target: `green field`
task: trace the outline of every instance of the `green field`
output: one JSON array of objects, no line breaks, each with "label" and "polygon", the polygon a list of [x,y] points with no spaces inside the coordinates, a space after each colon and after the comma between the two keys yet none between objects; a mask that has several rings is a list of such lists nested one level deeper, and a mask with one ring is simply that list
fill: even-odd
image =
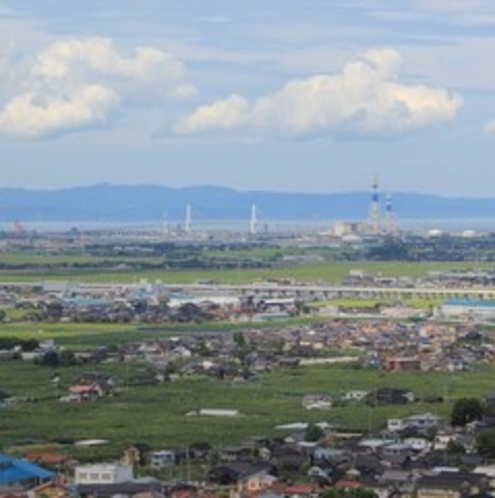
[{"label": "green field", "polygon": [[[74,349],[102,346],[115,346],[126,343],[157,339],[174,335],[185,335],[210,333],[220,333],[245,329],[246,324],[233,324],[229,322],[207,322],[196,324],[183,324],[169,323],[157,325],[148,325],[138,326],[134,324],[82,323],[27,323],[20,322],[0,324],[0,337],[16,337],[20,339],[36,339],[40,341],[48,339],[54,339],[57,345]],[[267,328],[274,327],[272,323],[252,323],[249,328]],[[302,319],[290,320],[290,324],[299,323],[306,323],[315,319]],[[284,322],[279,322],[276,326],[283,326]]]},{"label": "green field", "polygon": [[101,346],[126,342],[140,339],[135,326],[120,324],[97,324],[71,323],[67,324],[59,323],[33,323],[19,322],[17,323],[8,323],[0,324],[0,337],[16,337],[22,339],[35,339],[39,341],[50,339],[55,339],[57,346],[69,346],[76,349],[80,346]]},{"label": "green field", "polygon": [[[347,366],[325,366],[284,369],[265,374],[253,381],[223,381],[202,377],[193,377],[154,386],[126,387],[130,379],[145,369],[145,365],[116,363],[99,366],[98,370],[111,375],[123,389],[113,397],[91,403],[68,404],[47,400],[36,402],[25,402],[13,407],[0,409],[0,444],[6,448],[24,441],[46,442],[70,439],[101,438],[109,440],[109,445],[99,451],[115,457],[127,444],[135,442],[147,442],[156,448],[171,447],[205,440],[216,446],[236,444],[252,436],[268,436],[277,434],[273,427],[277,424],[301,421],[327,421],[349,430],[363,430],[380,428],[389,416],[402,416],[429,411],[447,417],[453,400],[460,397],[482,396],[493,392],[495,367],[483,367],[471,372],[451,374],[446,373],[390,374],[372,370],[365,371]],[[355,403],[335,407],[328,411],[306,411],[301,406],[302,395],[309,393],[323,393],[338,397],[352,389],[371,389],[376,387],[401,387],[412,389],[418,397],[437,395],[445,396],[447,401],[441,404],[415,403],[407,405],[370,407]],[[20,361],[0,363],[1,388],[13,395],[43,398],[55,395],[51,380],[54,370]],[[241,416],[232,418],[186,416],[187,412],[201,408],[228,408],[240,410]],[[73,367],[57,370],[61,377],[60,393],[87,367]]]},{"label": "green field", "polygon": [[[36,270],[22,271],[4,271],[0,273],[0,281],[81,280],[79,281],[128,283],[146,279],[150,281],[161,281],[165,283],[192,283],[201,279],[209,279],[225,283],[243,283],[273,279],[289,278],[304,282],[341,282],[344,277],[348,275],[350,270],[360,269],[366,272],[393,277],[425,277],[429,272],[438,271],[456,271],[473,269],[473,263],[463,262],[322,262],[287,265],[279,265],[273,268],[259,269],[191,270],[159,270],[134,272],[122,271],[86,270],[83,272],[73,268],[64,272]],[[486,263],[481,268],[493,269],[493,264]]]},{"label": "green field", "polygon": [[[388,417],[409,415],[429,411],[448,417],[454,399],[466,396],[483,396],[494,391],[495,367],[484,366],[470,372],[452,374],[446,373],[389,374],[379,371],[339,366],[324,366],[277,370],[260,376],[254,381],[223,381],[202,377],[187,378],[154,386],[132,386],[129,381],[147,369],[146,365],[137,363],[113,363],[97,366],[81,366],[59,369],[61,385],[58,393],[50,380],[55,370],[20,361],[0,361],[0,390],[15,396],[31,398],[12,407],[0,409],[0,446],[5,450],[26,441],[46,442],[70,439],[101,438],[109,440],[109,444],[97,450],[69,450],[80,458],[99,458],[116,457],[128,443],[147,442],[157,449],[206,440],[215,446],[236,444],[252,436],[274,436],[274,425],[299,421],[327,421],[349,430],[378,429]],[[209,279],[225,282],[249,282],[280,278],[291,278],[299,281],[340,282],[353,268],[388,276],[424,276],[433,271],[470,269],[470,263],[328,263],[290,265],[260,270],[218,270],[214,271],[176,270],[145,272],[77,272],[74,268],[69,272],[55,274],[51,272],[12,273],[3,271],[0,276],[4,281],[21,280],[68,279],[107,282],[129,282],[147,279],[179,284]],[[48,324],[14,322],[0,324],[0,336],[43,339],[54,338],[60,347],[83,348],[157,338],[161,336],[233,330],[237,327],[225,322],[194,325],[166,325],[154,327],[118,324]],[[301,397],[308,393],[329,394],[337,398],[350,389],[371,389],[378,387],[403,387],[412,389],[418,397],[444,396],[447,402],[439,404],[416,403],[404,406],[372,407],[355,403],[339,405],[326,412],[306,411],[301,407]],[[96,369],[113,376],[121,389],[112,397],[92,403],[70,404],[55,402],[55,395],[64,393],[81,372]],[[187,412],[201,408],[230,408],[239,410],[242,416],[231,418],[186,416]]]}]

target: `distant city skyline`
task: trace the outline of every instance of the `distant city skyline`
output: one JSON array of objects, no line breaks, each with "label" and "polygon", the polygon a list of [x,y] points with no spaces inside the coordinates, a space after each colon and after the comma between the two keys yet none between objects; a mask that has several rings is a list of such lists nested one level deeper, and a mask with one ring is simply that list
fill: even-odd
[{"label": "distant city skyline", "polygon": [[160,0],[57,1],[5,0],[0,6],[0,139],[1,187],[54,188],[104,183],[123,184],[152,184],[172,186],[223,185],[242,191],[325,192],[368,191],[376,174],[382,192],[423,192],[448,196],[495,197],[495,67],[491,61],[495,48],[495,3],[491,0],[404,0],[400,5],[368,0],[322,0],[270,2],[260,0],[164,2]]}]

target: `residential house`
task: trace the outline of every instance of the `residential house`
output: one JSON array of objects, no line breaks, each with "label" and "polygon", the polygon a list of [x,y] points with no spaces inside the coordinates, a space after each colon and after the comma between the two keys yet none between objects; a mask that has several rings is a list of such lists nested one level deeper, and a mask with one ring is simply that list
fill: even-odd
[{"label": "residential house", "polygon": [[332,406],[332,398],[329,396],[321,394],[309,394],[304,396],[302,400],[302,404],[303,408],[310,410],[314,409],[318,409],[323,410],[330,409]]},{"label": "residential house", "polygon": [[416,483],[416,494],[417,498],[465,498],[469,497],[473,494],[483,490],[486,486],[487,482],[486,476],[482,474],[469,473],[465,472],[441,472],[437,474],[424,475],[419,478]]},{"label": "residential house", "polygon": [[409,445],[413,452],[422,452],[426,451],[430,449],[432,445],[431,441],[425,437],[414,436],[410,437],[403,438],[403,442]]},{"label": "residential house", "polygon": [[244,446],[240,446],[238,447],[226,447],[221,450],[220,455],[220,460],[224,462],[238,462],[247,461],[251,459],[253,455],[253,451],[252,448]]},{"label": "residential house", "polygon": [[188,483],[175,483],[166,490],[166,496],[170,498],[217,498],[218,496],[216,489],[209,489],[202,486],[201,487]]},{"label": "residential house", "polygon": [[151,451],[151,447],[145,443],[137,443],[128,447],[124,450],[124,454],[122,459],[122,463],[126,465],[135,466],[143,466],[147,465],[149,459],[149,455]]},{"label": "residential house", "polygon": [[46,467],[53,469],[67,469],[72,468],[77,465],[77,461],[70,457],[62,453],[53,452],[47,451],[34,451],[26,454],[26,459],[33,463]]},{"label": "residential house", "polygon": [[388,404],[406,404],[414,401],[415,397],[413,392],[405,389],[391,388],[386,387],[384,388],[379,388],[373,391],[369,392],[365,398],[365,402],[371,405]]},{"label": "residential house", "polygon": [[96,484],[111,484],[129,482],[134,479],[133,467],[129,465],[102,463],[101,464],[85,465],[76,466],[75,471],[74,480],[75,484],[91,485]]},{"label": "residential house", "polygon": [[392,418],[387,420],[387,429],[388,431],[397,433],[409,430],[415,434],[420,435],[427,435],[438,428],[440,424],[441,418],[435,415],[428,413],[425,414],[415,415],[401,419],[399,418]]},{"label": "residential house", "polygon": [[308,454],[300,449],[289,444],[284,444],[279,446],[275,446],[272,450],[272,461],[279,470],[290,473],[299,472],[302,467],[310,463],[310,459]]},{"label": "residential house", "polygon": [[332,481],[333,471],[333,467],[327,463],[327,464],[314,465],[309,469],[307,473],[308,477],[310,477],[313,482],[324,484],[328,484]]},{"label": "residential house", "polygon": [[351,390],[353,391],[349,391],[343,396],[343,400],[350,401],[360,401],[364,400],[367,395],[368,395],[369,391],[361,390]]},{"label": "residential house", "polygon": [[193,459],[203,460],[208,457],[212,449],[211,445],[207,442],[197,442],[190,445],[188,449],[189,456]]},{"label": "residential house", "polygon": [[448,431],[443,431],[437,433],[434,438],[432,448],[437,451],[445,451],[448,447],[450,443],[457,440],[458,436],[456,433]]},{"label": "residential house", "polygon": [[162,491],[162,486],[157,480],[144,481],[124,482],[102,484],[81,484],[77,485],[75,491],[79,497],[84,498],[164,498]]},{"label": "residential house", "polygon": [[404,470],[390,469],[386,469],[381,475],[378,480],[379,483],[384,484],[390,487],[394,488],[398,488],[412,482],[413,476],[411,471]]},{"label": "residential house", "polygon": [[410,427],[418,429],[426,434],[432,430],[436,430],[439,426],[441,421],[441,417],[430,413],[423,414],[415,415],[405,418],[405,423],[406,427]]},{"label": "residential house", "polygon": [[73,496],[73,490],[68,486],[60,482],[53,480],[40,484],[42,485],[37,486],[29,491],[29,498],[69,498]]},{"label": "residential house", "polygon": [[[317,485],[312,484],[308,483],[295,483],[289,484],[280,482],[276,482],[269,488],[268,492],[275,494],[271,496],[279,496],[285,498],[316,498],[320,496],[321,488]],[[275,493],[279,493],[278,495]]]},{"label": "residential house", "polygon": [[69,394],[79,401],[83,401],[94,400],[110,394],[112,387],[111,382],[105,377],[98,373],[94,373],[90,372],[82,375],[74,384],[69,387]]},{"label": "residential house", "polygon": [[209,470],[208,475],[208,481],[219,485],[230,486],[233,493],[231,496],[240,496],[244,492],[253,492],[268,488],[273,483],[274,479],[272,473],[274,469],[272,465],[268,463],[236,462],[228,464],[216,466]]},{"label": "residential house", "polygon": [[397,469],[405,469],[409,466],[413,452],[412,448],[406,443],[397,442],[387,445],[381,449],[380,456],[382,463],[392,468]]},{"label": "residential house", "polygon": [[385,369],[392,372],[407,371],[421,371],[421,360],[417,358],[413,357],[390,357],[385,360],[384,365]]},{"label": "residential house", "polygon": [[175,465],[177,462],[177,457],[176,452],[169,450],[160,450],[162,451],[157,451],[149,453],[149,465],[154,468],[160,468]]}]

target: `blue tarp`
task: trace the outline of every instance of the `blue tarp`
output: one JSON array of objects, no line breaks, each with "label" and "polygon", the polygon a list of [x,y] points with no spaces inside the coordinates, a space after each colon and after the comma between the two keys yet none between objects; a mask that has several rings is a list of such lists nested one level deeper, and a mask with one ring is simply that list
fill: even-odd
[{"label": "blue tarp", "polygon": [[29,462],[25,460],[15,458],[0,454],[0,485],[5,485],[18,483],[22,483],[23,481],[35,479],[40,480],[45,480],[53,477],[54,473]]}]

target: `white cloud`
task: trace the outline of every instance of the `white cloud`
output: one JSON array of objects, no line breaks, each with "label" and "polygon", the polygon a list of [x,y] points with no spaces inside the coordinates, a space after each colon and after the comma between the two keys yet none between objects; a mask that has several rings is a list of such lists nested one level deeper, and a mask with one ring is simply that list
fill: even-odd
[{"label": "white cloud", "polygon": [[438,11],[446,11],[447,13],[472,12],[479,12],[483,9],[489,10],[493,10],[493,0],[455,0],[455,3],[451,0],[415,0],[414,3],[419,9]]},{"label": "white cloud", "polygon": [[181,99],[185,99],[194,96],[197,92],[196,88],[193,84],[187,83],[176,86],[173,90],[172,95],[176,97]]},{"label": "white cloud", "polygon": [[289,81],[276,93],[261,97],[251,103],[239,95],[233,95],[228,98],[200,107],[176,125],[175,132],[182,134],[190,134],[220,130],[242,131],[255,136],[280,135],[287,137],[305,137],[318,134],[345,133],[376,135],[396,135],[407,131],[432,125],[453,119],[462,105],[461,97],[446,90],[422,85],[402,84],[396,81],[402,61],[400,55],[393,49],[369,50],[361,59],[347,64],[339,74],[313,76],[309,78]]},{"label": "white cloud", "polygon": [[17,72],[16,77],[19,83],[15,91],[11,88],[0,109],[0,134],[26,138],[40,137],[80,127],[105,123],[114,110],[130,101],[144,106],[155,104],[165,98],[187,98],[195,93],[196,88],[185,80],[183,64],[168,53],[153,47],[137,47],[131,56],[125,57],[118,51],[111,40],[102,38],[59,40],[35,55],[29,64],[26,60],[11,62],[12,73]]},{"label": "white cloud", "polygon": [[239,95],[232,95],[226,99],[217,101],[209,105],[200,106],[193,114],[177,125],[176,131],[184,134],[207,130],[213,126],[218,129],[230,129],[241,126],[245,122],[249,112],[248,102]]},{"label": "white cloud", "polygon": [[91,71],[98,74],[117,76],[144,81],[153,77],[157,72],[161,74],[166,73],[169,77],[174,78],[181,76],[183,71],[183,65],[170,55],[154,47],[140,47],[136,49],[132,57],[125,58],[120,55],[111,40],[103,38],[91,38],[83,40],[70,40],[57,42],[38,55],[36,63],[33,68],[33,74],[49,80],[54,80],[66,78],[71,74]]},{"label": "white cloud", "polygon": [[109,112],[117,106],[119,99],[113,90],[100,85],[88,85],[73,93],[69,98],[49,98],[42,101],[33,93],[27,93],[17,96],[8,103],[0,114],[0,130],[10,135],[34,138],[57,131],[62,128],[67,129],[104,122]]},{"label": "white cloud", "polygon": [[492,120],[486,124],[484,128],[484,132],[488,134],[494,134],[495,136],[495,120]]}]

